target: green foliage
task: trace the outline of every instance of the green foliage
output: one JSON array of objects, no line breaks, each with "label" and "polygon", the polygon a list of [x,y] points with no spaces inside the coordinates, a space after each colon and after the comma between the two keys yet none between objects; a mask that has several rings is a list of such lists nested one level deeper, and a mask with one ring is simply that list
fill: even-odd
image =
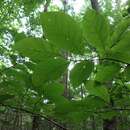
[{"label": "green foliage", "polygon": [[130,81],[130,66],[128,65],[125,69],[124,74],[126,81]]},{"label": "green foliage", "polygon": [[103,119],[107,119],[110,120],[114,117],[118,115],[118,112],[117,112],[113,110],[114,111],[110,111],[99,114],[101,115]]},{"label": "green foliage", "polygon": [[26,38],[26,35],[23,33],[18,33],[14,32],[14,41],[17,42],[22,39]]},{"label": "green foliage", "polygon": [[128,31],[129,32],[125,32],[122,37],[121,37],[119,42],[117,42],[117,43],[112,49],[112,51],[117,52],[122,52],[122,54],[125,50],[125,52],[129,52],[130,46],[129,47],[130,36],[130,32]]},{"label": "green foliage", "polygon": [[100,98],[109,103],[110,101],[110,97],[107,89],[106,86],[100,84],[96,84],[98,83],[92,81],[88,81],[88,83],[86,85],[87,91],[88,89],[89,94]]},{"label": "green foliage", "polygon": [[104,65],[100,65],[97,71],[98,71],[96,74],[95,80],[99,82],[103,82],[110,81],[118,74],[120,69],[120,65],[119,64],[111,63],[110,64]]},{"label": "green foliage", "polygon": [[130,33],[128,29],[130,24],[129,23],[130,20],[129,17],[124,19],[116,26],[115,30],[112,35],[112,43],[111,50],[108,54],[107,57],[117,60],[121,61],[125,63],[126,61],[126,63],[130,63],[129,48],[129,37],[130,39],[129,35]]},{"label": "green foliage", "polygon": [[76,21],[70,16],[62,12],[47,12],[49,13],[45,13],[41,14],[41,20],[40,20],[42,25],[45,37],[50,41],[57,47],[62,50],[64,50],[69,51],[74,53],[79,54],[83,53],[84,49],[83,39],[82,35],[82,31],[80,27]]},{"label": "green foliage", "polygon": [[4,103],[6,100],[10,100],[10,99],[14,98],[14,96],[9,94],[0,94],[0,103]]},{"label": "green foliage", "polygon": [[52,50],[54,50],[50,43],[42,39],[30,38],[25,38],[27,39],[23,39],[15,43],[17,44],[14,45],[14,49],[18,51],[24,56],[28,57],[32,60],[36,62],[39,62],[44,60],[44,58],[45,58],[49,57],[47,58],[54,57],[56,54],[56,52]]},{"label": "green foliage", "polygon": [[115,29],[117,29],[113,32],[112,37],[112,41],[114,44],[118,44],[115,42],[118,42],[123,34],[127,29],[130,25],[130,18],[126,18],[124,19],[120,22],[119,23],[116,27]]},{"label": "green foliage", "polygon": [[64,90],[64,86],[62,84],[58,83],[52,83],[48,84],[44,86],[43,87],[43,91],[46,98],[54,102],[56,102],[56,103],[64,100],[62,96],[63,96]]},{"label": "green foliage", "polygon": [[[28,15],[33,11],[34,11],[36,7],[40,4],[45,2],[45,0],[22,0],[18,1],[20,0],[15,0],[15,1],[18,5],[22,4],[24,6],[25,14]],[[31,4],[30,5],[30,3],[31,3]]]},{"label": "green foliage", "polygon": [[[43,32],[43,38],[35,38],[31,37],[17,40],[13,47],[13,49],[19,52],[22,56],[29,57],[34,63],[33,68],[26,64],[28,69],[32,71],[30,78],[22,76],[22,78],[19,78],[19,71],[17,76],[16,74],[17,79],[22,79],[27,80],[23,84],[24,88],[28,88],[27,82],[32,86],[29,88],[37,92],[38,96],[35,100],[30,97],[26,98],[30,100],[30,103],[27,99],[27,102],[31,107],[33,102],[39,101],[39,105],[37,107],[37,111],[40,110],[43,103],[38,98],[47,100],[45,106],[52,105],[52,109],[57,117],[61,119],[75,123],[81,122],[92,116],[98,111],[105,110],[109,105],[110,112],[97,114],[103,119],[112,119],[117,113],[111,110],[111,99],[115,98],[119,98],[121,90],[117,92],[116,90],[112,91],[116,85],[117,79],[122,72],[121,65],[125,63],[130,62],[129,51],[129,31],[127,31],[129,24],[125,20],[118,25],[117,26],[111,36],[111,32],[109,23],[106,17],[102,14],[93,10],[88,10],[85,14],[83,18],[82,24],[82,28],[80,27],[80,23],[76,22],[73,17],[60,11],[61,12],[52,12],[42,13],[40,16],[40,22],[42,26]],[[69,71],[69,65],[67,58],[71,60],[71,56],[78,57],[79,62]],[[70,84],[70,95],[72,94],[71,91],[74,91],[74,95],[69,100],[64,96],[65,92],[65,86]],[[127,66],[123,72],[125,79],[129,80],[129,73]],[[69,73],[69,77],[66,80],[64,76],[66,71],[70,72]],[[88,52],[84,52],[87,46],[91,50]],[[86,54],[90,55],[91,59],[86,61],[87,56]],[[64,57],[66,52],[70,55],[67,57]],[[80,53],[83,56],[81,62],[80,59]],[[97,54],[93,59],[93,52]],[[81,84],[82,86],[82,90],[78,90]],[[100,62],[96,62],[94,58],[98,59]],[[93,48],[96,48],[96,52],[95,51]],[[85,42],[90,44],[85,44]],[[10,76],[7,74],[8,78]],[[76,93],[80,93],[79,95]]]},{"label": "green foliage", "polygon": [[129,64],[130,62],[130,56],[128,52],[120,52],[116,51],[118,52],[112,51],[109,53],[108,52],[107,58],[113,60],[123,63]]},{"label": "green foliage", "polygon": [[83,21],[83,25],[84,35],[87,40],[91,45],[97,49],[97,51],[102,52],[100,53],[105,53],[105,52],[108,48],[110,43],[110,39],[109,34],[110,34],[109,29],[109,25],[107,19],[102,15],[94,10],[91,10],[87,11],[84,17]]},{"label": "green foliage", "polygon": [[47,82],[59,79],[61,76],[65,71],[67,69],[68,63],[65,59],[61,58],[47,58],[49,59],[44,59],[43,61],[36,65],[35,70],[34,68],[34,73],[32,78],[33,82],[35,85],[36,86],[41,85]]},{"label": "green foliage", "polygon": [[78,86],[85,82],[87,80],[94,68],[94,66],[92,62],[90,61],[82,61],[79,63],[77,63],[71,71],[70,74],[70,81],[74,87]]},{"label": "green foliage", "polygon": [[[129,94],[130,86],[129,82],[130,78],[130,70],[129,66],[130,62],[130,44],[129,46],[130,38],[130,33],[129,28],[130,22],[129,17],[122,20],[119,24],[115,25],[102,13],[97,12],[93,10],[87,10],[82,19],[82,16],[80,21],[78,17],[71,16],[61,11],[53,12],[55,11],[45,12],[37,15],[38,12],[33,10],[39,5],[46,2],[43,0],[33,1],[32,4],[27,4],[31,2],[23,0],[23,2],[16,0],[14,4],[18,12],[18,24],[21,19],[21,15],[25,18],[27,16],[27,28],[24,30],[26,34],[22,32],[20,33],[16,32],[16,28],[20,28],[20,24],[15,27],[12,25],[17,14],[9,12],[11,8],[7,11],[10,16],[11,13],[11,19],[7,23],[8,16],[6,20],[2,22],[1,39],[5,37],[6,33],[5,43],[7,46],[2,45],[4,40],[0,40],[1,50],[0,87],[0,103],[14,106],[23,107],[28,110],[34,111],[39,114],[50,115],[50,117],[64,121],[79,124],[96,115],[100,120],[109,119],[109,121],[123,112],[116,112],[114,107],[120,108],[126,108],[130,105],[129,100]],[[7,30],[3,34],[3,27],[6,26]],[[39,31],[41,36],[43,30],[43,36],[39,38]],[[42,28],[41,32],[36,28],[41,28]],[[34,33],[32,28],[37,30]],[[23,7],[19,9],[21,3]],[[29,23],[35,23],[35,26],[31,24]],[[74,64],[73,61],[79,61]],[[13,6],[12,0],[10,5]],[[2,62],[6,61],[6,65]],[[5,14],[6,10],[2,12]],[[32,36],[37,35],[36,38]],[[72,64],[74,66],[71,70]],[[21,14],[23,10],[24,14]],[[1,12],[0,16],[3,16]],[[7,7],[8,3],[6,3]]]}]

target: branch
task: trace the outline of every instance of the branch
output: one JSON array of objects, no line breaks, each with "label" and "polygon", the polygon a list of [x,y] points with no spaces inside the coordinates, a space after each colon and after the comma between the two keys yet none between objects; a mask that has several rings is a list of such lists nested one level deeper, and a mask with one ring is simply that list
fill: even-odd
[{"label": "branch", "polygon": [[95,112],[95,114],[108,112],[113,111],[111,110],[118,111],[130,111],[130,108],[124,108],[112,107],[113,108],[108,108],[100,110]]},{"label": "branch", "polygon": [[6,104],[0,103],[1,106],[7,107],[12,109],[19,110],[19,111],[27,113],[33,115],[38,116],[43,118],[49,122],[53,124],[59,128],[61,128],[63,130],[68,130],[68,129],[62,126],[62,125],[51,119],[50,119],[47,117],[43,115],[32,112],[23,108],[19,108],[14,106],[11,106]]},{"label": "branch", "polygon": [[17,63],[13,64],[12,66],[8,67],[5,68],[0,71],[0,74],[4,74],[2,73],[8,70],[15,67],[17,64]]},{"label": "branch", "polygon": [[112,110],[121,111],[130,111],[130,108],[112,108]]},{"label": "branch", "polygon": [[112,61],[125,64],[130,65],[130,63],[117,59],[109,58],[105,58],[101,59],[98,60],[105,60]]}]

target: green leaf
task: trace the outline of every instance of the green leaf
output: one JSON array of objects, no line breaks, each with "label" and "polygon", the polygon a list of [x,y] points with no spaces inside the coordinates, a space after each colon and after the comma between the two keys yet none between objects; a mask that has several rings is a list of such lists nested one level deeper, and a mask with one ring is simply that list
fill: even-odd
[{"label": "green leaf", "polygon": [[99,66],[98,71],[96,74],[95,80],[100,82],[104,82],[112,80],[119,72],[120,68],[120,65],[115,63],[111,63],[113,64],[101,65]]},{"label": "green leaf", "polygon": [[84,109],[88,108],[87,109],[89,112],[89,110],[93,112],[96,111],[98,110],[96,109],[100,109],[104,107],[105,105],[106,107],[106,103],[104,102],[105,101],[100,98],[101,97],[97,98],[99,97],[94,97],[90,95],[88,96],[84,99],[85,101],[84,102],[84,106],[85,104]]},{"label": "green leaf", "polygon": [[[128,89],[129,91],[130,89],[130,84],[129,83],[125,83],[125,85]],[[129,93],[130,95],[130,92]]]},{"label": "green leaf", "polygon": [[70,16],[62,12],[49,12],[41,14],[41,18],[40,20],[43,27],[43,30],[45,34],[45,36],[48,40],[52,41],[55,46],[62,50],[70,51],[71,52],[81,54],[79,53],[83,53],[84,47],[84,45],[82,41],[82,30],[80,28],[78,23]]},{"label": "green leaf", "polygon": [[100,13],[94,10],[88,10],[85,15],[83,19],[83,28],[85,37],[90,44],[94,47],[100,52],[103,53],[108,49],[110,40],[109,33],[110,33],[109,30],[109,25],[107,20],[103,15],[99,14]]},{"label": "green leaf", "polygon": [[121,37],[119,42],[111,49],[113,52],[124,52],[122,53],[126,52],[125,53],[130,51],[130,31],[126,32],[125,32],[122,37]]},{"label": "green leaf", "polygon": [[17,42],[21,40],[22,39],[26,38],[27,36],[23,33],[17,33],[17,31],[14,35],[14,39],[16,43]]},{"label": "green leaf", "polygon": [[126,80],[129,81],[130,81],[130,66],[129,65],[125,68],[124,75]]},{"label": "green leaf", "polygon": [[105,112],[100,114],[100,116],[104,119],[106,119],[111,120],[113,117],[118,116],[119,113],[117,111],[111,110],[112,111]]},{"label": "green leaf", "polygon": [[[23,69],[18,68],[18,64],[13,68],[7,68],[3,73],[5,76],[6,74],[6,81],[4,82],[3,83],[4,86],[6,86],[4,89],[5,91],[9,93],[13,93],[13,95],[17,95],[21,96],[19,95],[24,92],[24,91],[27,87],[30,87],[29,80],[29,76],[27,72],[28,71],[26,71]],[[28,83],[28,86],[27,85]]]},{"label": "green leaf", "polygon": [[122,52],[111,51],[111,53],[110,51],[106,58],[108,58],[114,61],[115,60],[116,62],[116,60],[121,63],[129,64],[130,62],[130,56],[129,52],[124,52],[126,51]]},{"label": "green leaf", "polygon": [[44,85],[43,88],[45,97],[54,101],[60,101],[58,100],[62,97],[60,96],[63,96],[64,90],[64,86],[62,84],[58,83],[51,83],[47,85]]},{"label": "green leaf", "polygon": [[63,96],[60,96],[60,98],[59,96],[55,102],[56,105],[55,110],[56,114],[59,114],[60,115],[68,113],[73,111],[74,110],[74,106],[73,105],[68,99]]},{"label": "green leaf", "polygon": [[[120,98],[116,101],[115,100],[115,105],[121,108],[125,106],[130,106],[130,101],[129,103],[130,97],[126,95]],[[128,91],[129,91],[129,90],[128,89]]]},{"label": "green leaf", "polygon": [[89,94],[100,98],[107,102],[110,102],[110,97],[107,89],[106,86],[101,85],[97,84],[93,81],[88,81],[87,85],[86,83],[86,87],[87,89]]},{"label": "green leaf", "polygon": [[33,82],[36,86],[40,85],[44,85],[42,84],[44,83],[55,80],[59,79],[63,73],[64,73],[67,68],[68,64],[68,61],[64,60],[66,59],[58,58],[51,58],[47,59],[43,59],[45,60],[36,65],[35,70],[34,68],[34,73],[32,78]]},{"label": "green leaf", "polygon": [[107,56],[109,58],[113,59],[114,61],[114,59],[119,61],[123,63],[127,63],[126,64],[130,63],[130,52],[129,54],[130,46],[129,44],[130,40],[130,31],[125,31],[127,32],[124,32],[120,38],[120,39],[111,49],[111,50]]},{"label": "green leaf", "polygon": [[130,18],[126,18],[124,19],[120,22],[119,23],[116,27],[114,31],[111,39],[112,39],[112,43],[115,44],[119,41],[121,37],[130,25]]},{"label": "green leaf", "polygon": [[91,96],[93,95],[88,95],[88,96],[81,100],[76,101],[72,102],[74,103],[74,110],[79,111],[80,110],[85,111],[89,113],[93,113],[92,114],[96,111],[98,110],[96,109],[100,109],[104,107],[105,105],[106,107],[106,102],[103,101],[105,100],[100,99],[102,98]]},{"label": "green leaf", "polygon": [[69,120],[70,123],[74,123],[78,125],[80,124],[78,123],[82,123],[82,121],[88,118],[88,116],[89,118],[91,114],[89,113],[87,113],[83,111],[73,111],[75,112],[71,111],[73,112],[69,113],[66,115],[68,120]]},{"label": "green leaf", "polygon": [[94,64],[90,61],[83,61],[81,62],[76,64],[72,70],[71,69],[70,76],[70,81],[74,87],[81,85],[81,84],[87,80],[94,68]]},{"label": "green leaf", "polygon": [[29,57],[31,60],[36,61],[41,61],[45,58],[50,57],[54,57],[55,55],[55,53],[50,43],[42,39],[30,38],[26,38],[21,40],[17,42],[16,42],[13,48],[23,55],[24,56]]},{"label": "green leaf", "polygon": [[[27,73],[22,70],[14,68],[8,68],[10,69],[6,69],[4,72],[5,75],[6,73],[7,79],[12,80],[18,80],[16,81],[23,80],[24,78],[24,81],[27,76]],[[19,65],[14,66],[16,67]]]},{"label": "green leaf", "polygon": [[0,103],[4,103],[3,102],[10,99],[14,97],[13,95],[7,94],[1,94],[0,97]]}]

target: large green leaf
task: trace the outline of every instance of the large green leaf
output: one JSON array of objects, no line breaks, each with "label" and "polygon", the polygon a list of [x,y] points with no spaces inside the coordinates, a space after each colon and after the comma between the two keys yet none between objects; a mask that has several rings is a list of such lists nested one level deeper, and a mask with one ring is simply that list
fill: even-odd
[{"label": "large green leaf", "polygon": [[42,39],[30,38],[27,38],[23,39],[15,43],[14,48],[16,50],[22,54],[24,56],[31,58],[31,60],[36,61],[42,61],[43,59],[52,56],[50,57],[54,56],[53,54],[55,53],[53,49],[52,48],[50,43]]},{"label": "large green leaf", "polygon": [[76,64],[72,70],[71,69],[70,76],[70,81],[74,87],[78,86],[83,83],[83,82],[87,80],[87,79],[90,75],[93,70],[94,66],[92,62],[90,61],[83,61],[81,62]]},{"label": "large green leaf", "polygon": [[[17,68],[9,68],[5,70],[3,74],[6,74],[7,78],[7,79],[12,80],[17,80],[17,81],[21,80],[25,80],[27,76],[27,72],[24,72],[24,70],[21,70]],[[19,65],[14,66],[16,67]]]},{"label": "large green leaf", "polygon": [[109,53],[106,58],[107,58],[112,61],[116,61],[122,63],[129,64],[130,62],[130,56],[129,52],[123,51],[125,52],[120,52],[113,51],[109,52]]},{"label": "large green leaf", "polygon": [[78,53],[82,53],[84,48],[84,45],[82,41],[82,30],[80,28],[78,23],[70,16],[62,12],[49,12],[41,14],[41,25],[42,23],[44,33],[46,38],[51,41],[53,42],[53,44],[62,50],[63,49],[71,52]]},{"label": "large green leaf", "polygon": [[113,52],[124,52],[122,53],[127,52],[129,52],[130,50],[130,31],[126,32],[125,32],[122,37],[121,37],[119,42],[111,49]]},{"label": "large green leaf", "polygon": [[120,22],[119,23],[115,28],[113,34],[112,33],[112,37],[111,40],[112,38],[112,43],[113,45],[117,44],[117,43],[120,39],[121,37],[130,25],[130,18],[126,18],[124,19]]},{"label": "large green leaf", "polygon": [[43,85],[43,83],[44,83],[55,80],[59,79],[63,73],[64,73],[67,68],[68,64],[68,61],[64,60],[66,59],[58,58],[50,58],[46,59],[43,59],[45,60],[36,65],[32,79],[33,79],[33,83],[37,86],[38,85]]},{"label": "large green leaf", "polygon": [[108,49],[110,42],[109,44],[110,40],[109,42],[110,39],[109,34],[109,25],[107,19],[105,17],[94,10],[88,10],[85,15],[83,19],[83,26],[84,34],[89,43],[94,47],[100,52],[101,52],[101,53],[106,51]]},{"label": "large green leaf", "polygon": [[15,42],[17,42],[21,40],[22,39],[26,38],[26,35],[23,33],[19,33],[15,32],[14,34],[14,38]]},{"label": "large green leaf", "polygon": [[120,65],[115,63],[115,65],[113,62],[112,64],[102,65],[101,64],[98,68],[98,72],[96,74],[95,80],[101,82],[105,82],[113,79],[115,75],[116,76],[119,72],[120,68]]},{"label": "large green leaf", "polygon": [[89,94],[100,98],[107,102],[111,101],[110,100],[110,97],[107,89],[106,86],[100,85],[96,83],[93,81],[88,81],[86,85],[86,87],[88,91]]},{"label": "large green leaf", "polygon": [[106,101],[105,103],[103,99],[102,101],[102,98],[95,96],[95,97],[92,95],[87,96],[84,100],[84,109],[86,109],[86,107],[89,112],[89,110],[93,112],[97,110],[98,109],[100,109],[104,107],[105,105],[106,107]]},{"label": "large green leaf", "polygon": [[120,62],[128,64],[129,62],[130,64],[130,51],[129,53],[130,47],[130,31],[127,31],[123,33],[120,38],[118,42],[114,45],[113,46],[110,51],[108,55],[106,56],[109,58],[113,59],[114,61],[114,59]]},{"label": "large green leaf", "polygon": [[49,83],[51,84],[45,85],[43,87],[45,97],[56,102],[60,100],[63,95],[64,91],[64,86],[62,84],[58,83]]}]

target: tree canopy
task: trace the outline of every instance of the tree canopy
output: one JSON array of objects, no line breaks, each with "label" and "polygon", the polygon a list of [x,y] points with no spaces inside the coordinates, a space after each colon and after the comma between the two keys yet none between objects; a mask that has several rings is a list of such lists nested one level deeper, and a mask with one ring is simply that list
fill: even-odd
[{"label": "tree canopy", "polygon": [[[61,129],[88,130],[85,121],[92,120],[91,130],[96,130],[100,129],[107,130],[126,130],[130,129],[130,125],[126,122],[130,122],[130,42],[130,4],[129,0],[125,2],[121,0],[112,1],[108,0],[95,0],[85,1],[83,6],[80,11],[76,13],[73,6],[73,0],[70,3],[66,0],[61,0],[62,8],[58,5],[54,5],[53,0],[2,0],[0,3],[0,19],[1,23],[0,28],[0,95],[0,113],[5,112],[9,108],[10,108],[27,112],[37,116],[32,117],[38,120],[42,117],[52,122],[55,121],[60,124]],[[38,126],[32,126],[32,130],[37,130]],[[122,121],[124,118],[126,123]]]}]

